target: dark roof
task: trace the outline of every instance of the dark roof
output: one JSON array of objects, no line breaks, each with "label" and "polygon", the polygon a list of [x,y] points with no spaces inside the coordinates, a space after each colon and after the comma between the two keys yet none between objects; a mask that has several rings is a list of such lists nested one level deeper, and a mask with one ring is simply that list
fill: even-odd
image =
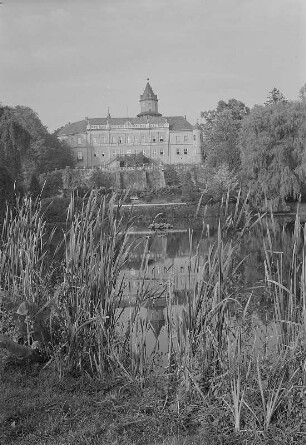
[{"label": "dark roof", "polygon": [[57,132],[57,136],[74,134],[83,133],[86,131],[86,127],[87,123],[86,120],[82,120],[74,123],[69,123],[67,124]]},{"label": "dark roof", "polygon": [[152,100],[157,100],[157,95],[155,95],[153,91],[151,86],[150,85],[148,81],[147,83],[144,92],[140,97],[141,102],[142,101],[145,100],[154,99]]},{"label": "dark roof", "polygon": [[[184,116],[170,116],[172,117],[156,116],[139,116],[141,117],[125,118],[112,118],[108,120],[107,118],[89,118],[88,121],[91,125],[106,125],[108,121],[110,125],[123,125],[129,122],[132,124],[144,124],[148,122],[153,123],[169,123],[170,130],[176,131],[185,130],[193,130],[193,126],[186,120]],[[85,120],[72,123],[68,124],[58,131],[57,135],[60,136],[67,135],[71,135],[80,133],[84,133],[86,130],[87,121]]]},{"label": "dark roof", "polygon": [[192,130],[193,128],[193,126],[186,120],[184,116],[172,116],[166,118],[168,122],[170,125],[170,129],[173,130]]},{"label": "dark roof", "polygon": [[196,130],[201,130],[201,127],[198,122],[194,125],[193,129],[194,128]]}]

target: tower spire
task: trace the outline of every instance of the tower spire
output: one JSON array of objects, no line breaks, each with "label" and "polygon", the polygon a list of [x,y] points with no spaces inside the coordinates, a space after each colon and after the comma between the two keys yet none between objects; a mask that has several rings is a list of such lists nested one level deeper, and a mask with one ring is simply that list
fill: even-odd
[{"label": "tower spire", "polygon": [[141,112],[137,115],[140,116],[161,116],[161,115],[158,111],[158,100],[157,95],[155,95],[151,86],[149,82],[149,78],[147,78],[147,83],[143,93],[140,97]]}]

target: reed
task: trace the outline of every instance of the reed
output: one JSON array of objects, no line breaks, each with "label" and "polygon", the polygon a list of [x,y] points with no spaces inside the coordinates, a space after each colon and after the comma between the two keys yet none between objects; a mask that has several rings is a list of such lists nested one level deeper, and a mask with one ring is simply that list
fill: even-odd
[{"label": "reed", "polygon": [[288,233],[283,229],[279,238],[275,220],[272,211],[269,218],[265,223],[264,229],[267,236],[263,240],[265,256],[265,274],[267,286],[273,299],[274,315],[275,324],[278,334],[278,347],[280,352],[284,349],[292,347],[298,340],[301,334],[305,332],[305,286],[304,282],[305,272],[305,260],[304,256],[305,250],[305,231],[303,238],[300,218],[297,211],[293,232],[288,241]]},{"label": "reed", "polygon": [[[206,390],[215,379],[227,372],[227,358],[228,338],[232,323],[229,313],[231,305],[236,305],[235,297],[232,293],[230,284],[240,264],[235,265],[242,237],[241,232],[246,233],[260,218],[252,219],[251,214],[247,201],[247,197],[243,200],[239,193],[234,208],[230,209],[229,198],[229,193],[225,200],[221,203],[217,239],[209,248],[206,258],[201,257],[198,246],[194,255],[192,251],[192,231],[190,237],[189,279],[190,285],[188,291],[186,288],[186,304],[180,315],[173,315],[171,291],[169,292],[167,308],[167,320],[169,344],[169,351],[168,364],[175,365],[188,391],[191,384],[195,386],[198,393],[203,397],[204,394],[193,373],[197,374]],[[191,281],[196,277],[195,283]]]},{"label": "reed", "polygon": [[93,372],[101,375],[120,364],[120,344],[116,327],[122,313],[121,303],[125,284],[122,270],[131,249],[131,244],[128,240],[128,232],[132,223],[131,219],[125,223],[120,213],[120,205],[115,206],[115,196],[110,197],[106,196],[99,200],[98,195],[92,192],[80,210],[74,210],[73,199],[68,210],[67,222],[70,228],[65,236],[65,249],[64,278],[65,290],[59,302],[64,314],[68,348],[68,367],[81,369],[90,362]]},{"label": "reed", "polygon": [[46,249],[43,243],[45,235],[45,222],[42,214],[39,200],[33,201],[29,196],[22,198],[16,199],[16,204],[14,208],[7,208],[6,214],[3,223],[0,241],[0,284],[2,288],[11,301],[16,304],[22,301],[26,301],[40,305],[42,301],[43,297],[44,280],[46,273],[45,261]]}]

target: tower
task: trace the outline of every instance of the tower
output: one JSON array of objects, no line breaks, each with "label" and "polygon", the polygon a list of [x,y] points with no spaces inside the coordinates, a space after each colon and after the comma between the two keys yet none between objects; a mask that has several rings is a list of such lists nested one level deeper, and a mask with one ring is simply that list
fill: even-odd
[{"label": "tower", "polygon": [[158,102],[157,95],[155,95],[150,84],[149,83],[149,79],[148,77],[147,82],[145,89],[143,93],[140,97],[140,104],[141,112],[137,115],[138,117],[145,116],[161,116],[161,115],[158,111]]},{"label": "tower", "polygon": [[201,148],[202,142],[202,131],[201,127],[198,122],[197,122],[195,126],[193,128],[193,155],[196,163],[202,163],[202,146]]}]

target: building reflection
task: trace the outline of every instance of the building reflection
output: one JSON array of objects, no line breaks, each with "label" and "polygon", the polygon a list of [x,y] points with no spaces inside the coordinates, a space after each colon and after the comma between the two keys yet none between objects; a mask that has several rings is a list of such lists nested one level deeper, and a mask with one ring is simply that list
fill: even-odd
[{"label": "building reflection", "polygon": [[[199,277],[199,273],[207,258],[209,247],[214,238],[210,237],[201,238],[199,233],[193,237],[187,232],[177,234],[173,233],[165,235],[155,234],[141,238],[137,237],[136,247],[130,255],[122,274],[125,283],[122,302],[125,307],[133,306],[144,292],[148,297],[145,303],[146,317],[157,340],[165,323],[165,309],[167,301],[167,297],[171,296],[172,304],[184,304],[187,291],[193,289]],[[200,254],[195,256],[196,251]]]}]

